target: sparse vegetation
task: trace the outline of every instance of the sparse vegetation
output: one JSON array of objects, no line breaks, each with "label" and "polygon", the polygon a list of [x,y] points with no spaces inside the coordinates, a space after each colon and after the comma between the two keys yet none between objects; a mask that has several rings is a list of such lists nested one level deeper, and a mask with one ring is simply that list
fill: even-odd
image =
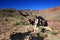
[{"label": "sparse vegetation", "polygon": [[[32,28],[29,26],[29,23],[27,22],[27,17],[28,19],[33,19],[34,18],[34,15],[36,15],[37,14],[37,16],[40,15],[46,18],[46,19],[53,19],[53,16],[56,19],[57,18],[59,20],[59,19],[57,18],[60,14],[59,15],[57,14],[57,17],[56,14],[52,15],[52,14],[47,14],[48,13],[44,14],[45,12],[42,13],[41,11],[41,14],[38,14],[39,13],[39,11],[35,12],[33,10],[31,11],[30,10],[21,10],[19,11],[19,10],[15,10],[15,9],[2,9],[2,10],[0,10],[0,33],[5,33],[5,32],[9,32],[8,34],[10,34],[10,32],[14,32],[14,31],[17,31],[20,32],[21,31],[21,32],[27,32],[28,30],[33,30],[33,27]],[[44,30],[45,32],[42,32],[42,28],[43,28],[43,26],[39,27],[39,32],[40,34],[39,34],[39,37],[41,37],[44,38],[47,37],[47,34],[52,34],[52,35],[55,35],[58,34],[57,32],[54,31],[46,31],[46,30]],[[26,17],[23,16],[23,15],[20,14],[22,12],[23,14],[25,14]],[[29,16],[28,17],[26,16],[27,13]],[[27,29],[26,27],[29,27],[28,30]],[[53,28],[56,27],[56,28],[59,28],[55,26]],[[3,36],[6,36],[6,35],[3,35]],[[58,22],[55,22],[58,23]],[[51,23],[49,24],[50,25]],[[19,27],[16,27],[19,26]],[[35,14],[35,13],[37,13]],[[21,26],[23,26],[21,27]],[[13,31],[13,30],[15,30]],[[56,17],[55,16],[56,16]],[[53,24],[54,25],[54,24]],[[57,24],[56,24],[57,25]],[[28,26],[27,26],[28,25]],[[33,25],[34,26],[34,25]],[[21,30],[22,30],[22,31]],[[32,31],[33,32],[33,31]],[[1,36],[1,35],[0,35]],[[3,40],[4,40],[4,39]]]},{"label": "sparse vegetation", "polygon": [[47,34],[43,33],[40,33],[39,36],[43,38],[47,37]]},{"label": "sparse vegetation", "polygon": [[46,31],[46,33],[54,35],[58,34],[58,32],[54,31]]},{"label": "sparse vegetation", "polygon": [[12,13],[16,11],[15,9],[4,9],[1,11],[6,12],[11,12]]}]

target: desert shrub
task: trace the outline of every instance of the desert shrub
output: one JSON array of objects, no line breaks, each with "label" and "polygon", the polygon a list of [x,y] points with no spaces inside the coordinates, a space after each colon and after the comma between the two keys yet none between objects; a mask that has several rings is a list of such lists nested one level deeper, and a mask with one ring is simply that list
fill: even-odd
[{"label": "desert shrub", "polygon": [[52,31],[46,31],[46,33],[55,35],[59,33],[58,32]]},{"label": "desert shrub", "polygon": [[2,12],[6,12],[6,9],[1,9]]},{"label": "desert shrub", "polygon": [[47,34],[43,33],[40,33],[39,36],[43,38],[47,37]]},{"label": "desert shrub", "polygon": [[24,24],[25,25],[29,25],[29,23],[25,21]]},{"label": "desert shrub", "polygon": [[7,16],[12,17],[14,16],[10,14],[10,15]]},{"label": "desert shrub", "polygon": [[21,20],[21,21],[14,24],[15,26],[20,25],[18,26],[23,26],[24,25],[24,21]]},{"label": "desert shrub", "polygon": [[6,19],[5,17],[5,21],[8,21],[7,17]]},{"label": "desert shrub", "polygon": [[16,12],[13,10],[7,10],[7,11],[13,13],[11,12]]},{"label": "desert shrub", "polygon": [[[42,32],[44,28],[43,27],[45,26],[39,26],[39,31]],[[45,29],[44,31],[46,31]]]},{"label": "desert shrub", "polygon": [[3,12],[11,12],[11,13],[16,11],[12,9],[2,9]]},{"label": "desert shrub", "polygon": [[24,23],[25,22],[21,21],[20,20],[19,25],[23,25]]},{"label": "desert shrub", "polygon": [[50,34],[55,34],[53,35],[59,34],[57,32],[53,31],[51,31]]},{"label": "desert shrub", "polygon": [[47,30],[44,28],[42,28],[41,31],[43,33]]}]

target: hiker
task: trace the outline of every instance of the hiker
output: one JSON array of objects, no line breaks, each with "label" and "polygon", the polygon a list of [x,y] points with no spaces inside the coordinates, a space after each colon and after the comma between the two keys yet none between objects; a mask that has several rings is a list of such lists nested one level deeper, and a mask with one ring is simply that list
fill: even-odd
[{"label": "hiker", "polygon": [[34,32],[36,29],[38,32],[38,27],[41,26],[48,26],[48,24],[46,20],[42,17],[40,16],[36,16],[35,14],[35,21],[34,26],[35,24],[34,28]]},{"label": "hiker", "polygon": [[46,20],[42,17],[40,16],[35,17],[38,19],[37,27],[40,26],[48,26],[48,24]]},{"label": "hiker", "polygon": [[38,26],[37,28],[38,20],[39,19],[35,19],[35,23],[34,26],[35,24],[34,28],[34,32],[37,31],[38,31]]}]

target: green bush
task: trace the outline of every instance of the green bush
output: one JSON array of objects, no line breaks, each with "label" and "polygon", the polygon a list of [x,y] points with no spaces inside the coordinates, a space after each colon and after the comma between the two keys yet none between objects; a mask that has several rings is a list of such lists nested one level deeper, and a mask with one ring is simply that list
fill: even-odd
[{"label": "green bush", "polygon": [[5,21],[8,21],[7,17],[6,19],[5,17]]},{"label": "green bush", "polygon": [[53,35],[59,34],[57,32],[53,31],[51,31],[50,34],[55,34]]},{"label": "green bush", "polygon": [[3,12],[11,12],[11,13],[16,11],[12,9],[2,9]]},{"label": "green bush", "polygon": [[55,35],[59,33],[58,32],[52,31],[46,31],[46,33]]},{"label": "green bush", "polygon": [[39,36],[43,38],[44,38],[48,36],[44,33],[40,33]]},{"label": "green bush", "polygon": [[25,24],[23,23],[25,22],[21,21],[14,24],[16,27],[17,25],[22,26]]}]

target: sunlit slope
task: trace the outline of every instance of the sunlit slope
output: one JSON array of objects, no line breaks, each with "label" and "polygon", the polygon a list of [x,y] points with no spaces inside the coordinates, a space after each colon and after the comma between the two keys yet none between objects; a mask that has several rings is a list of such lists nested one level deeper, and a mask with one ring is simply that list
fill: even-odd
[{"label": "sunlit slope", "polygon": [[52,20],[60,20],[60,7],[54,7],[56,8],[51,8],[44,10],[37,10],[33,11],[33,14],[36,15],[40,15],[44,17],[45,19]]}]

